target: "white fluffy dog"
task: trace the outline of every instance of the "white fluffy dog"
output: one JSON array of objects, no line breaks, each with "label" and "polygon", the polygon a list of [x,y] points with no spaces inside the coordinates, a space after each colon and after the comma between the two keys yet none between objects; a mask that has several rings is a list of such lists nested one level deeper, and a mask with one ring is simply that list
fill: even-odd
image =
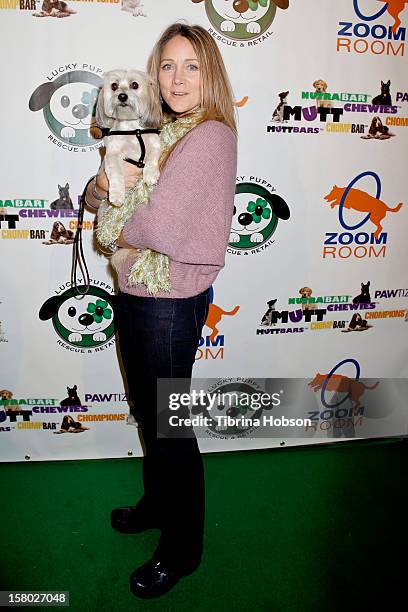
[{"label": "white fluffy dog", "polygon": [[[161,108],[159,99],[152,80],[146,73],[140,71],[118,69],[107,72],[104,76],[104,84],[98,95],[96,110],[96,122],[98,126],[113,133],[105,136],[104,142],[106,149],[106,153],[103,164],[109,183],[109,201],[113,206],[122,206],[125,195],[124,162],[127,158],[143,164],[143,179],[146,184],[153,185],[158,181],[159,175],[160,140],[157,133],[142,133],[150,129],[155,130],[159,127],[161,119]],[[146,157],[144,162],[143,151],[144,147]]]}]

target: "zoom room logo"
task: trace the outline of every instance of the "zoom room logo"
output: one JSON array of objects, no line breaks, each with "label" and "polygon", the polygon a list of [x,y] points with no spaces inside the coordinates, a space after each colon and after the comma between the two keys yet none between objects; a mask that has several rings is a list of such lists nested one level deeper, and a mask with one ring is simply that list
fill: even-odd
[{"label": "zoom room logo", "polygon": [[102,146],[102,140],[94,138],[90,129],[95,126],[94,122],[95,106],[99,88],[102,86],[101,69],[87,64],[82,64],[82,69],[76,69],[78,64],[72,63],[58,68],[47,75],[46,80],[37,87],[31,95],[29,101],[29,109],[34,112],[42,110],[45,122],[51,133],[48,137],[53,144],[72,152],[85,152]]},{"label": "zoom room logo", "polygon": [[268,30],[275,18],[277,8],[286,10],[289,6],[289,0],[192,0],[194,4],[204,3],[207,16],[215,31],[211,27],[208,32],[219,41],[229,45],[242,47],[254,45],[272,35]]},{"label": "zoom room logo", "polygon": [[[113,296],[104,289],[91,284],[87,294],[80,298],[78,291],[71,287],[60,293],[47,299],[41,307],[39,313],[40,320],[44,321],[51,320],[55,331],[61,339],[57,342],[64,348],[82,353],[96,352],[104,349],[114,344],[115,325],[114,321]],[[81,285],[77,288],[82,295],[85,289],[85,285]]]},{"label": "zoom room logo", "polygon": [[[352,21],[346,18],[338,22],[337,42],[336,46],[337,52],[375,55],[404,56],[405,50],[406,28],[401,26],[401,14],[406,10],[407,0],[349,0],[349,7],[351,4],[355,12],[348,11],[352,16]],[[403,17],[406,18],[406,11]]]},{"label": "zoom room logo", "polygon": [[[379,381],[370,386],[365,384],[360,379],[361,368],[359,362],[353,358],[347,358],[336,364],[328,374],[317,373],[309,384],[310,390],[319,395],[320,410],[309,411],[308,416],[313,424],[305,429],[321,430],[326,431],[332,429],[337,437],[344,435],[348,437],[354,437],[356,427],[362,426],[365,413],[365,408],[363,404],[363,397],[367,391],[371,392],[378,387]],[[335,373],[344,367],[355,369],[355,377],[351,378],[342,374]]]},{"label": "zoom room logo", "polygon": [[[337,211],[339,224],[344,231],[340,232],[326,232],[323,247],[323,258],[339,258],[346,259],[352,257],[359,259],[370,257],[378,258],[386,256],[388,243],[388,233],[383,230],[383,225],[388,222],[388,218],[398,213],[403,205],[402,201],[393,207],[381,198],[381,179],[375,172],[367,171],[357,175],[345,188],[334,185],[329,193],[323,198],[330,204],[330,208]],[[373,177],[377,189],[375,195],[354,187],[357,183],[366,177]],[[346,208],[349,212],[346,221],[345,214]],[[365,228],[357,232],[361,228]]]},{"label": "zoom room logo", "polygon": [[235,195],[234,209],[230,235],[228,252],[235,255],[245,255],[259,253],[271,244],[278,225],[278,220],[288,220],[290,216],[289,207],[283,198],[275,193],[275,189],[266,180],[253,176],[249,176],[249,182],[245,182],[245,176],[237,177],[241,182],[237,183]]}]

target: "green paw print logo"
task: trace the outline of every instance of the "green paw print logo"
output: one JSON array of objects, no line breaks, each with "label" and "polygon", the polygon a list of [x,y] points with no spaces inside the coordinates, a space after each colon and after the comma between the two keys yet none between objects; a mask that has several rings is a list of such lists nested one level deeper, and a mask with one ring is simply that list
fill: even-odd
[{"label": "green paw print logo", "polygon": [[261,198],[257,198],[256,202],[251,201],[248,203],[247,210],[248,212],[252,213],[252,217],[254,222],[259,223],[263,219],[269,219],[271,215],[271,210],[269,207],[268,202]]},{"label": "green paw print logo", "polygon": [[101,323],[103,319],[112,319],[112,310],[108,306],[108,302],[99,299],[94,303],[89,303],[87,307],[87,312],[92,314],[93,318],[96,323]]},{"label": "green paw print logo", "polygon": [[268,0],[248,0],[248,4],[250,9],[254,11],[257,10],[258,6],[258,5],[262,7],[266,8],[268,3]]}]

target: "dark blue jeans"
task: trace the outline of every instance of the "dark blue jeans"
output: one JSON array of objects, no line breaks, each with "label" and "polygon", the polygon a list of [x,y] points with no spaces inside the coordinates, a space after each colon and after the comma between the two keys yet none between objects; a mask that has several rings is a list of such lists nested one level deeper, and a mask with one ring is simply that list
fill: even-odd
[{"label": "dark blue jeans", "polygon": [[120,351],[127,380],[132,412],[138,422],[144,439],[145,453],[142,462],[144,494],[136,506],[160,526],[162,534],[154,556],[167,560],[183,570],[194,570],[200,563],[203,545],[205,506],[204,472],[202,459],[195,436],[181,439],[157,437],[157,378],[184,378],[190,380],[196,352],[210,303],[210,289],[190,298],[145,298],[119,292],[116,312]]}]

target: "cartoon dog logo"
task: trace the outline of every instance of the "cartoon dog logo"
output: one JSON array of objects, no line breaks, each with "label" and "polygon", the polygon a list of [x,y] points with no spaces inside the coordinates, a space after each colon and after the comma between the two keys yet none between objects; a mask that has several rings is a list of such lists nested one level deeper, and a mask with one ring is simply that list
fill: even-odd
[{"label": "cartoon dog logo", "polygon": [[274,193],[270,193],[267,189],[257,184],[251,183],[238,183],[236,189],[235,202],[229,244],[235,248],[240,248],[245,249],[257,246],[266,241],[272,236],[276,229],[278,223],[278,219],[287,220],[290,216],[290,212],[288,206],[282,197]]},{"label": "cartoon dog logo", "polygon": [[289,0],[192,0],[193,3],[199,3],[204,1],[207,15],[212,24],[216,29],[232,39],[241,41],[255,38],[267,30],[275,18],[276,8],[287,9],[289,5]]},{"label": "cartoon dog logo", "polygon": [[29,101],[29,109],[34,112],[42,109],[46,123],[52,133],[65,143],[83,146],[95,145],[98,141],[92,135],[90,129],[94,124],[95,106],[99,89],[102,85],[102,80],[97,74],[79,70],[65,73],[51,82],[42,83],[32,94]]},{"label": "cartoon dog logo", "polygon": [[101,288],[91,285],[88,294],[79,300],[77,296],[85,291],[85,286],[79,286],[77,290],[71,288],[58,295],[50,298],[40,307],[39,318],[43,321],[51,319],[56,332],[65,342],[77,347],[91,348],[106,343],[115,333],[113,301],[114,297]]}]

